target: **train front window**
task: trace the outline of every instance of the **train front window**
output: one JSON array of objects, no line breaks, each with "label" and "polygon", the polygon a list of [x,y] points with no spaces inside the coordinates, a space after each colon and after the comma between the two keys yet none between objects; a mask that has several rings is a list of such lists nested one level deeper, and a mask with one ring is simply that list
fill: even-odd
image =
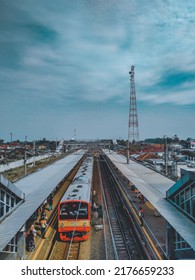
[{"label": "train front window", "polygon": [[88,205],[87,203],[75,202],[67,202],[60,205],[60,219],[87,219],[88,217]]}]

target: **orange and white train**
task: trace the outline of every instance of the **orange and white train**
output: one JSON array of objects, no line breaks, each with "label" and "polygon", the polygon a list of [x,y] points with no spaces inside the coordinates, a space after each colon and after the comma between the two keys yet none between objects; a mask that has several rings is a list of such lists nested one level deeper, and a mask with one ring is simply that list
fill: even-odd
[{"label": "orange and white train", "polygon": [[80,167],[72,182],[69,186],[67,190],[59,203],[58,208],[58,230],[61,241],[82,241],[87,240],[90,234],[90,229],[91,203],[90,205],[91,197],[92,182],[93,170],[93,157],[87,157],[83,162]]}]

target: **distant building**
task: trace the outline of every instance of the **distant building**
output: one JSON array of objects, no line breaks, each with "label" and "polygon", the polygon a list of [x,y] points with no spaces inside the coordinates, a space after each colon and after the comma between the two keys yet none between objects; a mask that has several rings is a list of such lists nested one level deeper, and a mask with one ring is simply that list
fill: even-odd
[{"label": "distant building", "polygon": [[191,141],[190,144],[190,148],[195,150],[195,141]]}]

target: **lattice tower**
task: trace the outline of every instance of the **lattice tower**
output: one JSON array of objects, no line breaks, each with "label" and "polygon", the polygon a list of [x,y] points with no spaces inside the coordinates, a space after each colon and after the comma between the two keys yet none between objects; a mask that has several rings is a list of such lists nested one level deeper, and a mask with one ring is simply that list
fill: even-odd
[{"label": "lattice tower", "polygon": [[131,69],[131,71],[129,71],[130,77],[130,98],[129,115],[128,134],[128,140],[130,143],[139,142],[139,137],[138,118],[137,112],[136,97],[135,83],[134,74],[135,76],[134,69],[135,68],[132,64]]}]

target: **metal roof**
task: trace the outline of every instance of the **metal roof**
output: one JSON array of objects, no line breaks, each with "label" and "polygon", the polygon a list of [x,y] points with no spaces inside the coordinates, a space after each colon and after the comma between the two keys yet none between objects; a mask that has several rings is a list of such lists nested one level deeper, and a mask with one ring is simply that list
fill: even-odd
[{"label": "metal roof", "polygon": [[58,184],[71,170],[79,161],[84,155],[84,151],[80,150],[75,153],[68,156],[58,161],[53,164],[38,171],[27,176],[20,180],[15,183],[16,187],[22,191],[25,195],[25,201],[7,217],[0,223],[0,253],[10,241],[23,226],[30,217],[36,210],[46,199],[49,195],[55,188]]},{"label": "metal roof", "polygon": [[88,157],[82,164],[74,178],[73,182],[70,185],[68,189],[65,193],[61,200],[61,202],[67,200],[80,200],[90,202],[91,187],[92,181],[93,163],[93,159],[92,157]]},{"label": "metal roof", "polygon": [[188,218],[174,206],[166,200],[166,192],[175,182],[164,176],[146,167],[131,160],[129,160],[129,164],[127,164],[127,159],[123,155],[119,155],[114,152],[112,154],[105,150],[104,151],[105,153],[110,159],[113,163],[136,187],[151,203],[161,214],[170,224],[183,238],[195,251],[195,223]]},{"label": "metal roof", "polygon": [[0,185],[4,186],[5,187],[10,190],[13,194],[21,199],[24,199],[24,194],[20,189],[16,187],[17,186],[5,178],[3,175],[0,174]]}]

